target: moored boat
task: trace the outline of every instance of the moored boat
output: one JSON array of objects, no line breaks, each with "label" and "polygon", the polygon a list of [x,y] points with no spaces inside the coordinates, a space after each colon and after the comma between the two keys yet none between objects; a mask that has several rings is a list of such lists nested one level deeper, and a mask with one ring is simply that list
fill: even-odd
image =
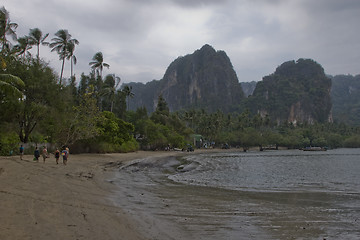
[{"label": "moored boat", "polygon": [[310,147],[306,147],[301,150],[305,151],[325,151],[328,149],[325,147],[316,147],[308,146]]}]

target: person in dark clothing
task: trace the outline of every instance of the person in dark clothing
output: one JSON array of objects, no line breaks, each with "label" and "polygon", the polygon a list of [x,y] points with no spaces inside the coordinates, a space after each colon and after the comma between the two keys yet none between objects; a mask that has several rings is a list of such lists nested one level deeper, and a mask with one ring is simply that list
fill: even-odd
[{"label": "person in dark clothing", "polygon": [[23,160],[24,150],[24,148],[22,144],[19,149],[20,155],[20,160]]},{"label": "person in dark clothing", "polygon": [[57,164],[58,164],[60,156],[60,152],[57,148],[55,152],[56,165]]},{"label": "person in dark clothing", "polygon": [[39,161],[40,153],[39,149],[36,147],[34,153],[34,161],[38,161],[37,162]]}]

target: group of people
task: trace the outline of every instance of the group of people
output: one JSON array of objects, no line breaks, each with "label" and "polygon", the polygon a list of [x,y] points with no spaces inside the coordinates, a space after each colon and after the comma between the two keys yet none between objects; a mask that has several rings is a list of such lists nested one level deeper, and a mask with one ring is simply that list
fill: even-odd
[{"label": "group of people", "polygon": [[[67,165],[67,161],[69,156],[69,148],[67,147],[63,147],[63,150],[60,152],[58,148],[55,150],[54,154],[56,162],[56,164],[59,164],[60,155],[62,156],[64,165]],[[46,158],[49,158],[49,154],[47,149],[46,146],[44,146],[41,152],[41,153],[37,146],[36,147],[34,151],[34,159],[32,160],[39,162],[40,155],[41,156],[43,157],[43,161],[45,164]],[[20,154],[20,159],[23,160],[24,150],[24,149],[23,145],[21,145],[19,150]]]}]

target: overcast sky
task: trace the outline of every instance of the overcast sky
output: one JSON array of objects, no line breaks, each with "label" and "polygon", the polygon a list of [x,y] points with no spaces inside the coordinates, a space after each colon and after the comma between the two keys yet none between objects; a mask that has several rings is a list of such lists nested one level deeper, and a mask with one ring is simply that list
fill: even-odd
[{"label": "overcast sky", "polygon": [[[161,79],[170,63],[178,57],[192,53],[207,43],[217,50],[224,50],[231,60],[240,82],[259,81],[265,76],[274,72],[277,66],[286,61],[301,58],[311,58],[321,64],[327,74],[360,74],[360,0],[354,0],[3,0],[2,3],[9,12],[11,21],[18,24],[17,33],[18,37],[28,35],[30,28],[38,27],[45,33],[50,33],[49,41],[54,37],[54,33],[60,29],[67,29],[72,36],[80,42],[75,51],[78,63],[75,67],[75,72],[78,79],[82,71],[87,75],[90,71],[89,63],[96,52],[101,51],[104,55],[104,62],[110,64],[110,70],[106,69],[103,74],[114,73],[121,78],[123,83],[130,82],[145,82]],[[39,54],[47,60],[56,71],[60,72],[61,64],[56,53],[50,53],[49,47],[42,47]],[[65,77],[70,75],[70,66],[68,62],[65,68]]]}]

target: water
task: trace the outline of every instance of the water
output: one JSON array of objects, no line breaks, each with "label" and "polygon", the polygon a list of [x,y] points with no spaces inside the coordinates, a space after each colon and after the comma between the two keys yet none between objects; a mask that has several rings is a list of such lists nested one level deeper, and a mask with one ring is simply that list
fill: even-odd
[{"label": "water", "polygon": [[181,158],[151,159],[122,167],[116,179],[120,193],[127,197],[120,199],[115,197],[115,201],[134,215],[139,216],[151,239],[360,239],[360,149],[338,149],[324,152],[307,152],[296,150],[287,151],[243,152],[226,152],[211,154],[190,155],[184,154]]}]

